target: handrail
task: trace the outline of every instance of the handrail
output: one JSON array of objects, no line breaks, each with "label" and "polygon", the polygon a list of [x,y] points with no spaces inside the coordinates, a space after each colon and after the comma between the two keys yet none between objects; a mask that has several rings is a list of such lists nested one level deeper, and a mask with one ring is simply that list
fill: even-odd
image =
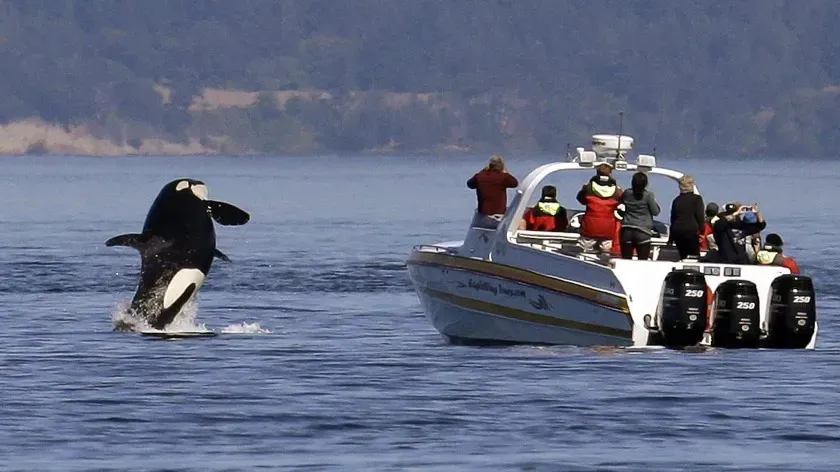
[{"label": "handrail", "polygon": [[435,245],[423,244],[413,246],[412,251],[428,252],[432,252],[430,251],[441,253],[439,252],[452,253],[456,252],[451,248]]}]

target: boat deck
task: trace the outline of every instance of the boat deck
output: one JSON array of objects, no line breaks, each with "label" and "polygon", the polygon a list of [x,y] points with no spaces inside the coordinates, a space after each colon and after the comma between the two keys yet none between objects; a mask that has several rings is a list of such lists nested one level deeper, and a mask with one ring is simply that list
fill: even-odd
[{"label": "boat deck", "polygon": [[[601,264],[606,266],[615,256],[608,254],[598,254],[584,253],[582,248],[578,244],[579,234],[568,232],[546,232],[519,230],[516,234],[515,244],[526,245],[539,250],[571,257],[575,257]],[[655,238],[652,245],[652,260],[675,262],[680,260],[678,250],[674,247],[668,247],[666,238]]]}]

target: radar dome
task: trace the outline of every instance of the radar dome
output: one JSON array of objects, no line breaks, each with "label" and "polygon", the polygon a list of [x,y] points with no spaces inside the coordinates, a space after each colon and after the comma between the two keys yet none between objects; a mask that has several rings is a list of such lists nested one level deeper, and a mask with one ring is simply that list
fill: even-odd
[{"label": "radar dome", "polygon": [[597,134],[592,136],[592,150],[600,157],[617,157],[619,153],[623,155],[632,150],[634,140],[631,136],[621,135]]}]

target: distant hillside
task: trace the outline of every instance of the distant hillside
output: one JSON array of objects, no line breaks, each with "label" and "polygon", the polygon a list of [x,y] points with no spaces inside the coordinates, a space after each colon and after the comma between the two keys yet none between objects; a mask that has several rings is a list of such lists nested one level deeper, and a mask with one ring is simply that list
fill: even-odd
[{"label": "distant hillside", "polygon": [[625,130],[636,137],[639,150],[657,149],[666,154],[836,156],[840,147],[840,45],[840,2],[829,0],[741,0],[737,2],[681,2],[662,0],[592,0],[587,2],[486,0],[240,0],[232,1],[0,0],[0,153],[268,153],[465,151],[480,152],[563,152],[567,142],[581,143],[592,133],[617,130],[617,111],[625,111]]}]

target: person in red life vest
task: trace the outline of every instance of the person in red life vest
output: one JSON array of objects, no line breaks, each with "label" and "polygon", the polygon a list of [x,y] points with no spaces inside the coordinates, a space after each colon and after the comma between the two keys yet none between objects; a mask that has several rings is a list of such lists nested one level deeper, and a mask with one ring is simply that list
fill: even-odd
[{"label": "person in red life vest", "polygon": [[621,240],[620,238],[622,230],[623,216],[625,209],[624,204],[619,204],[615,212],[615,215],[617,219],[616,224],[615,231],[612,240],[611,239],[610,255],[614,257],[622,257]]},{"label": "person in red life vest", "polygon": [[565,232],[568,225],[567,213],[566,209],[559,204],[556,199],[557,191],[555,186],[547,185],[542,188],[541,198],[534,207],[527,209],[524,215],[525,229],[531,231]]},{"label": "person in red life vest", "polygon": [[596,175],[592,177],[588,183],[583,186],[576,196],[577,201],[585,206],[585,212],[581,220],[579,244],[585,252],[610,252],[612,241],[616,231],[617,219],[614,213],[619,204],[622,193],[615,180],[611,175],[612,171],[612,165],[608,163],[602,163],[596,169]]},{"label": "person in red life vest", "polygon": [[717,249],[717,245],[714,240],[713,230],[714,224],[718,218],[718,215],[720,211],[718,203],[713,202],[709,202],[706,207],[705,212],[705,221],[700,240],[700,248],[701,252],[716,251]]},{"label": "person in red life vest", "polygon": [[488,165],[470,178],[467,182],[467,187],[476,191],[477,201],[477,210],[472,225],[492,229],[496,228],[507,208],[507,188],[516,188],[519,184],[518,180],[507,171],[503,158],[497,154],[490,158]]},{"label": "person in red life vest", "polygon": [[759,265],[772,265],[785,267],[789,269],[792,274],[800,274],[800,270],[796,261],[792,258],[783,254],[783,239],[777,234],[771,233],[766,236],[764,246],[756,253],[756,260]]}]

